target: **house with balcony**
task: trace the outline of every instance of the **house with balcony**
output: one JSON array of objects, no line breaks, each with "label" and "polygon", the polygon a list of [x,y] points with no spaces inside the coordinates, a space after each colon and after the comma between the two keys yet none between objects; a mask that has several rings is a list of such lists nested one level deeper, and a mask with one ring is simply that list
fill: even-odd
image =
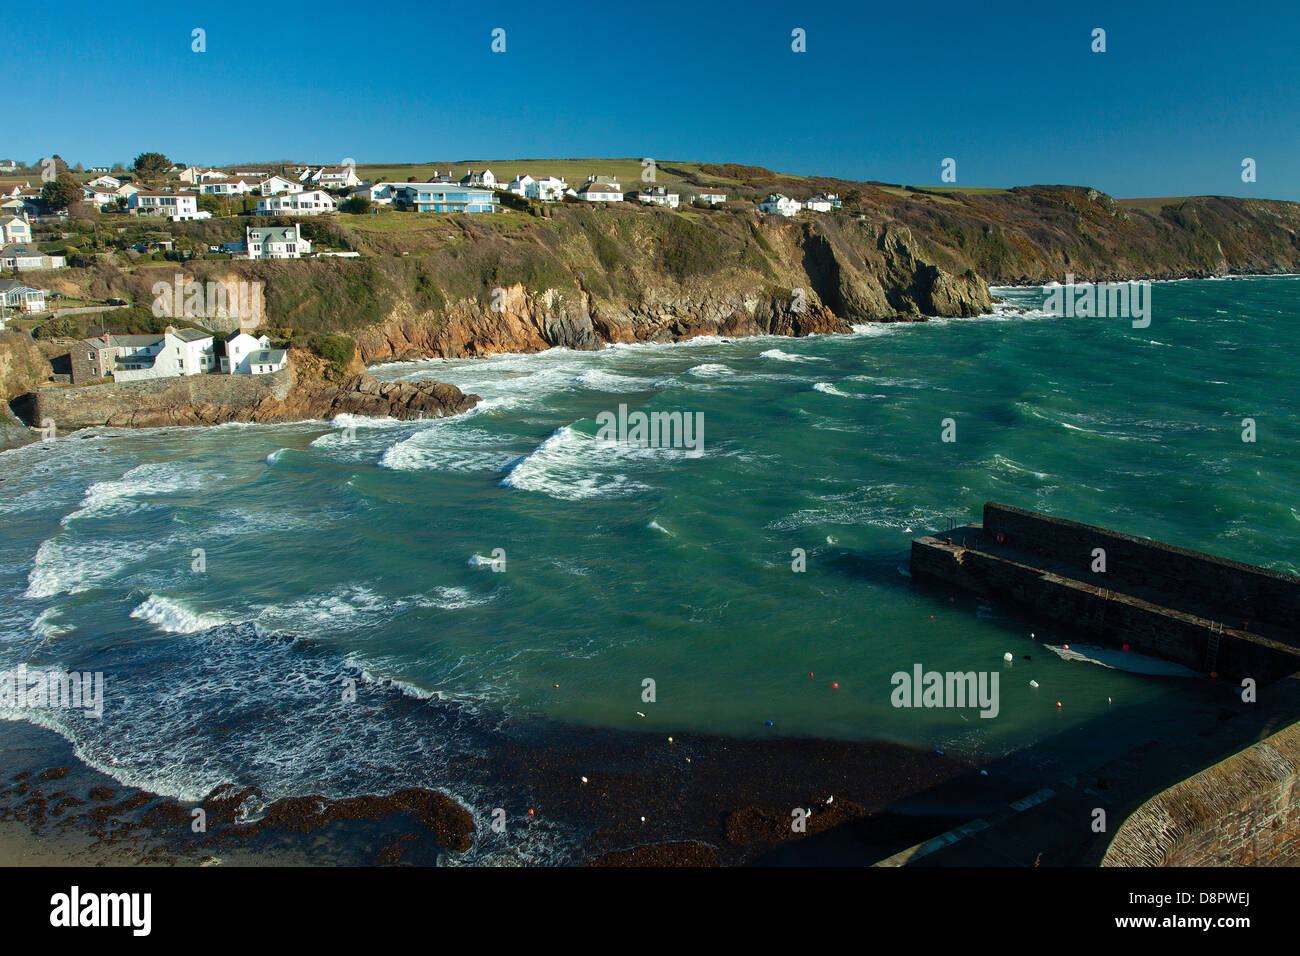
[{"label": "house with balcony", "polygon": [[211,218],[211,213],[199,210],[197,206],[197,195],[189,192],[180,193],[148,190],[142,190],[127,197],[127,208],[130,212],[141,215],[165,216],[175,222]]},{"label": "house with balcony", "polygon": [[463,187],[456,184],[428,183],[376,183],[370,191],[374,201],[391,203],[395,208],[416,212],[449,213],[457,212],[472,213],[492,213],[499,209],[499,200],[492,190]]},{"label": "house with balcony", "polygon": [[299,216],[316,215],[335,212],[337,208],[334,198],[320,188],[296,193],[283,193],[260,198],[255,211],[255,215],[274,216]]}]

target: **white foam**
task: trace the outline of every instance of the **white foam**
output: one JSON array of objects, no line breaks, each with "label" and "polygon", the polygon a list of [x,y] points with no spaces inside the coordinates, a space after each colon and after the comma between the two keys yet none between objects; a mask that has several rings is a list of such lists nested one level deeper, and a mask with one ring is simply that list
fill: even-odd
[{"label": "white foam", "polygon": [[647,490],[651,487],[634,479],[627,472],[643,466],[646,461],[665,460],[696,456],[697,452],[668,448],[643,447],[627,443],[598,442],[595,438],[564,425],[512,467],[501,482],[502,486],[538,492],[563,500],[628,497]]},{"label": "white foam", "polygon": [[197,612],[179,600],[151,593],[146,600],[131,612],[131,617],[149,622],[161,631],[176,634],[188,634],[201,632],[230,622],[220,615]]},{"label": "white foam", "polygon": [[847,393],[841,390],[831,383],[825,382],[818,382],[813,385],[813,390],[843,398],[860,399],[865,396]]},{"label": "white foam", "polygon": [[811,356],[804,356],[786,352],[780,349],[774,348],[763,351],[759,355],[760,358],[765,358],[779,361],[803,363],[810,362],[823,362],[828,360],[823,358]]}]

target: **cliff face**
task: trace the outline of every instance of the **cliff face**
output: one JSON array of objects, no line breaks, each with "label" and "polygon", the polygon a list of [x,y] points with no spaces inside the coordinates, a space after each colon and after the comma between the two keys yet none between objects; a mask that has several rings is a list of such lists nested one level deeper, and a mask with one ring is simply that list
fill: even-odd
[{"label": "cliff face", "polygon": [[[602,208],[566,203],[526,213],[440,217],[395,213],[304,221],[303,228],[317,243],[358,251],[362,258],[291,261],[203,261],[142,265],[128,273],[105,261],[90,270],[62,270],[66,292],[150,302],[152,285],[182,271],[188,279],[261,282],[265,288],[266,327],[277,340],[328,332],[349,334],[365,362],[537,350],[557,346],[588,349],[612,342],[661,342],[703,335],[807,334],[845,332],[854,323],[975,315],[991,310],[988,284],[1088,280],[1300,271],[1300,207],[1293,203],[1212,197],[1121,201],[1083,187],[1037,186],[981,193],[914,189],[833,179],[786,177],[753,167],[717,167],[710,175],[732,177],[719,186],[740,200],[725,208],[669,210],[632,204]],[[844,211],[788,219],[758,215],[742,201],[773,190],[800,197],[821,190],[838,192],[845,200]]]}]

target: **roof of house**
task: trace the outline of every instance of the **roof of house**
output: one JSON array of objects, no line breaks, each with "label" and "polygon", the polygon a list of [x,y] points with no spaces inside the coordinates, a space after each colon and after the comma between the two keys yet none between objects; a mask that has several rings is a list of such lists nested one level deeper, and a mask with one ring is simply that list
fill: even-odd
[{"label": "roof of house", "polygon": [[13,222],[17,222],[27,226],[28,224],[26,220],[17,216],[11,215],[0,217],[0,225],[4,225]]},{"label": "roof of house", "polygon": [[45,256],[45,254],[24,244],[16,243],[11,244],[0,249],[0,256],[10,257],[17,256],[29,257],[38,256]]},{"label": "roof of house", "polygon": [[247,227],[247,239],[255,239],[260,242],[275,241],[300,241],[300,234],[297,226],[276,226],[274,227]]},{"label": "roof of house", "polygon": [[261,350],[249,353],[248,357],[249,363],[260,364],[276,364],[285,358],[286,350]]},{"label": "roof of house", "polygon": [[188,328],[174,329],[172,334],[184,341],[190,342],[213,338],[212,333],[200,329]]},{"label": "roof of house", "polygon": [[43,290],[25,286],[21,281],[10,279],[0,280],[0,292],[7,293],[17,291],[40,292],[45,292]]}]

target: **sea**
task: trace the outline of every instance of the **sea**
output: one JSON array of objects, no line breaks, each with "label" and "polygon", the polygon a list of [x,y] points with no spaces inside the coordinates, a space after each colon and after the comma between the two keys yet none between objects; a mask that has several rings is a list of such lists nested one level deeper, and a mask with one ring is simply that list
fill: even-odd
[{"label": "sea", "polygon": [[[892,742],[985,765],[1073,738],[1116,707],[1170,733],[1234,692],[1202,676],[1105,665],[1050,651],[1072,637],[1009,606],[917,585],[907,572],[911,539],[975,520],[991,499],[1300,574],[1300,283],[1292,276],[1156,282],[1147,327],[1123,318],[1048,315],[1044,288],[999,288],[992,315],[863,325],[843,336],[730,338],[397,363],[371,369],[381,380],[441,379],[483,399],[468,415],[423,422],[353,418],[274,425],[85,430],[0,453],[0,671],[102,673],[103,713],[0,705],[2,721],[36,724],[61,736],[84,764],[126,785],[193,802],[224,783],[258,787],[261,804],[294,795],[350,796],[424,786],[451,794],[473,811],[481,835],[505,797],[489,759],[493,741],[539,723],[643,732]],[[895,707],[893,675],[923,670],[997,673],[1000,699],[994,718],[975,709]],[[583,839],[580,826],[538,823],[446,862],[567,862]],[[664,429],[610,438],[608,423],[640,414]],[[688,445],[671,424],[697,423]]]}]

